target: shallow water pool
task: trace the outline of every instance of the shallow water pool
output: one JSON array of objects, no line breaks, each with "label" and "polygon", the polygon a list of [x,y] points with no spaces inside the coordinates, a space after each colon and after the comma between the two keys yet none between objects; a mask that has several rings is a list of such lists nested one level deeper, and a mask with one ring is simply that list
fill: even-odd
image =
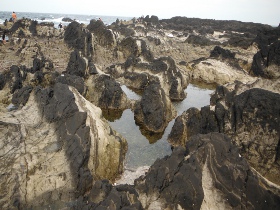
[{"label": "shallow water pool", "polygon": [[[171,121],[165,130],[164,133],[156,136],[143,135],[139,127],[135,124],[133,112],[129,109],[127,109],[119,116],[114,119],[109,115],[105,118],[110,119],[109,123],[113,129],[119,133],[127,140],[128,144],[128,151],[126,156],[125,165],[126,169],[134,171],[138,168],[144,166],[149,166],[153,164],[157,158],[162,158],[167,155],[171,155],[171,149],[170,145],[167,140],[169,134],[175,121],[175,119]],[[186,90],[187,98],[182,101],[173,103],[177,111],[178,115],[180,115],[186,110],[191,107],[195,107],[199,108],[210,104],[210,95],[214,90],[215,87],[211,86],[203,86],[195,84],[189,84]],[[122,86],[123,91],[127,94],[128,98],[138,100],[142,97],[138,94],[129,89],[125,86]]]}]

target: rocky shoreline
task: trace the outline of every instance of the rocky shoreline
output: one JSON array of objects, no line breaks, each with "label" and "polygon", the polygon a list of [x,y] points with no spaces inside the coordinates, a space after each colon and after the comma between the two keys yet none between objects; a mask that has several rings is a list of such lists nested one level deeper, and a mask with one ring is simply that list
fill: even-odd
[{"label": "rocky shoreline", "polygon": [[[0,131],[1,188],[0,209],[7,209],[192,209],[279,209],[280,205],[280,108],[280,27],[276,28],[267,25],[234,21],[222,21],[180,17],[159,20],[156,16],[146,16],[142,22],[117,20],[109,26],[98,20],[93,20],[87,25],[72,21],[65,29],[55,29],[52,23],[40,23],[26,18],[0,26],[0,31],[8,31],[9,41],[0,43],[0,93],[1,99]],[[134,179],[134,184],[125,184],[124,180],[114,184],[123,172],[123,167],[127,146],[126,139],[112,129],[102,115],[102,110],[122,111],[131,108],[136,123],[145,131],[155,135],[163,132],[171,120],[177,118],[168,139],[173,150],[172,154],[156,161],[149,169],[145,168],[146,174]],[[218,85],[211,98],[210,106],[188,109],[182,115],[178,116],[171,102],[184,100],[187,96],[185,90],[191,81],[202,82]],[[130,100],[122,90],[121,85],[143,92],[140,100]]]}]

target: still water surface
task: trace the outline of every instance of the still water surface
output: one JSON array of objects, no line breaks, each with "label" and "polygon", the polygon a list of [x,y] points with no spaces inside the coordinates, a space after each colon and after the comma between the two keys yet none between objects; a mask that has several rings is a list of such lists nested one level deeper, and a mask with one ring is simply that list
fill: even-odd
[{"label": "still water surface", "polygon": [[[127,140],[128,144],[128,151],[126,155],[125,168],[131,170],[135,170],[139,167],[152,165],[156,159],[161,158],[167,155],[171,154],[171,149],[170,145],[167,140],[169,134],[175,121],[175,119],[171,121],[165,130],[163,134],[156,136],[143,135],[139,127],[135,124],[134,117],[134,113],[130,109],[126,109],[117,119],[113,119],[108,116],[105,118],[110,118],[109,123],[113,129],[119,133]],[[173,104],[177,111],[178,115],[180,115],[190,107],[195,107],[199,108],[210,104],[210,95],[214,90],[214,86],[203,86],[199,85],[189,84],[186,90],[187,98],[180,102],[174,102]],[[138,94],[129,89],[125,86],[122,86],[123,91],[125,92],[129,99],[140,100],[142,96]]]}]

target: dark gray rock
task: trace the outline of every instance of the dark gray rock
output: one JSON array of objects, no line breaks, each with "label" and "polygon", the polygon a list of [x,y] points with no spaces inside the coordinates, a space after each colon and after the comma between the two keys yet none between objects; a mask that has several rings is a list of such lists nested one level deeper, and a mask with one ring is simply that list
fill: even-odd
[{"label": "dark gray rock", "polygon": [[210,106],[206,106],[201,108],[201,110],[200,110],[196,108],[191,108],[186,111],[180,116],[177,117],[174,124],[172,129],[168,137],[168,141],[174,146],[185,145],[187,139],[194,135],[199,134],[206,134],[210,132],[217,132],[219,131],[218,124],[214,111],[210,110]]},{"label": "dark gray rock", "polygon": [[102,21],[98,20],[94,20],[94,19],[90,21],[90,24],[88,24],[87,28],[90,32],[94,33],[94,35],[99,45],[106,47],[113,47],[115,44],[115,36],[113,32],[107,28],[105,24]]},{"label": "dark gray rock", "polygon": [[4,72],[5,73],[0,73],[0,90],[1,90],[5,87],[6,83],[6,73]]},{"label": "dark gray rock", "polygon": [[[272,181],[278,183],[278,176],[276,175],[280,169],[278,164],[279,160],[279,152],[280,118],[279,114],[280,100],[280,95],[266,90],[254,88],[245,91],[239,94],[236,93],[240,84],[237,83],[235,88],[232,92],[222,86],[218,87],[215,93],[211,98],[211,105],[216,107],[214,112],[204,108],[200,111],[195,109],[190,109],[176,120],[169,137],[169,141],[174,142],[175,146],[182,136],[184,138],[198,133],[207,133],[217,131],[224,133],[232,137],[235,144],[239,146],[242,155],[248,159],[249,163],[263,175],[270,179]],[[202,114],[205,113],[206,118],[202,121]]]},{"label": "dark gray rock", "polygon": [[52,22],[42,22],[41,21],[40,26],[43,26],[54,27],[54,23]]},{"label": "dark gray rock", "polygon": [[23,84],[23,76],[21,72],[19,67],[15,65],[13,65],[10,67],[10,71],[9,71],[7,76],[7,80],[9,84],[9,88],[11,93],[13,93],[18,89],[22,88]]},{"label": "dark gray rock", "polygon": [[253,60],[252,66],[250,72],[251,74],[255,76],[259,76],[270,79],[275,79],[280,78],[280,41],[278,40],[277,40],[268,47],[263,47],[261,51],[254,55]]},{"label": "dark gray rock", "polygon": [[123,106],[125,94],[122,90],[119,83],[118,83],[112,78],[106,75],[102,75],[97,79],[96,84],[98,87],[102,87],[102,91],[101,95],[99,99],[98,106],[103,109],[113,109],[117,110],[119,109],[123,109]]},{"label": "dark gray rock", "polygon": [[79,112],[79,110],[75,102],[74,94],[70,91],[67,85],[59,83],[56,83],[53,88],[42,89],[38,87],[35,90],[35,96],[41,111],[42,115],[47,121],[51,122],[55,122],[57,126],[57,132],[62,142],[61,142],[66,152],[66,156],[70,164],[72,177],[75,179],[76,186],[75,194],[76,196],[83,195],[87,191],[91,185],[92,181],[92,176],[88,168],[88,161],[90,154],[90,141],[89,128],[86,124],[87,113],[83,112]]},{"label": "dark gray rock", "polygon": [[192,29],[199,30],[204,27],[217,31],[233,31],[242,33],[246,33],[255,34],[255,35],[261,31],[272,29],[273,27],[269,25],[259,24],[261,23],[244,22],[233,20],[220,20],[208,19],[192,18],[176,16],[169,19],[162,19],[158,22],[163,25],[165,29],[185,31]]},{"label": "dark gray rock", "polygon": [[65,17],[61,19],[63,20],[61,21],[68,22],[72,22],[73,20],[71,18]]},{"label": "dark gray rock", "polygon": [[[160,209],[199,209],[203,208],[242,209],[277,209],[280,204],[279,190],[272,191],[264,180],[259,178],[250,168],[246,160],[240,156],[238,148],[232,144],[230,139],[223,134],[215,133],[210,133],[206,135],[197,135],[192,137],[185,147],[181,147],[175,148],[171,156],[156,161],[151,167],[145,177],[141,177],[135,180],[135,187],[140,196],[144,209],[150,206]],[[224,202],[221,204],[220,199]]]},{"label": "dark gray rock", "polygon": [[64,41],[70,46],[68,47],[72,47],[75,49],[83,51],[83,50],[85,46],[85,37],[86,35],[84,31],[83,30],[82,25],[75,21],[73,21],[66,27],[64,35]]},{"label": "dark gray rock", "polygon": [[191,35],[184,41],[187,43],[191,44],[205,46],[214,45],[221,44],[218,42],[212,41],[209,39],[203,36],[195,35]]},{"label": "dark gray rock", "polygon": [[144,92],[140,101],[136,103],[134,113],[134,117],[136,122],[146,129],[152,132],[157,133],[163,132],[166,127],[168,123],[173,117],[173,112],[170,101],[168,99],[164,91],[159,84],[155,83],[151,84],[144,89]]},{"label": "dark gray rock", "polygon": [[29,98],[30,94],[33,89],[33,87],[31,86],[26,86],[22,88],[15,91],[12,98],[12,103],[17,106],[22,105],[24,106],[27,102]]},{"label": "dark gray rock", "polygon": [[[156,75],[160,75],[163,80],[162,83],[168,84],[165,90],[169,96],[171,100],[176,101],[183,100],[186,96],[184,90],[187,86],[188,82],[184,77],[181,72],[177,67],[174,60],[170,57],[161,57],[157,59],[151,59],[149,63],[145,62],[141,62],[141,60],[136,56],[130,56],[124,64],[125,72],[122,76],[124,76],[126,80],[132,79],[133,81],[137,80],[134,86],[130,80],[129,85],[137,89],[141,86],[141,89],[149,83],[153,83],[154,82],[159,83],[160,79]],[[146,72],[144,73],[137,73],[130,69],[135,69],[141,72]],[[145,79],[141,82],[141,78]],[[139,75],[139,78],[136,76]],[[133,77],[129,76],[133,75]],[[149,80],[148,83],[146,81]]]},{"label": "dark gray rock", "polygon": [[91,60],[88,65],[89,70],[89,74],[91,75],[96,74],[98,74],[98,72],[95,65]]},{"label": "dark gray rock", "polygon": [[86,87],[84,83],[84,79],[81,77],[74,75],[66,74],[62,74],[64,75],[61,75],[56,78],[56,82],[58,82],[60,83],[69,85],[75,87],[81,95],[84,95],[86,91]]},{"label": "dark gray rock", "polygon": [[66,73],[70,74],[71,75],[79,76],[80,77],[84,77],[86,74],[87,67],[87,63],[79,51],[76,50],[71,53],[69,61],[66,69]]},{"label": "dark gray rock", "polygon": [[215,46],[215,47],[210,53],[210,57],[216,58],[227,59],[234,59],[235,57],[235,53],[233,53],[229,50],[226,50],[219,46]]},{"label": "dark gray rock", "polygon": [[144,73],[138,74],[140,73],[132,72],[126,72],[123,74],[123,78],[125,79],[127,86],[134,88],[138,90],[144,90],[145,87],[148,86],[149,82],[152,80],[148,74]]},{"label": "dark gray rock", "polygon": [[[139,57],[141,54],[146,60],[150,61],[154,61],[154,57],[151,51],[149,50],[148,49],[146,44],[145,41],[144,41],[140,39],[136,39],[132,37],[128,37],[124,39],[123,39],[119,45],[118,47],[121,52],[123,52],[124,56],[127,58],[131,56]],[[141,42],[141,46],[138,45],[137,42]]]}]

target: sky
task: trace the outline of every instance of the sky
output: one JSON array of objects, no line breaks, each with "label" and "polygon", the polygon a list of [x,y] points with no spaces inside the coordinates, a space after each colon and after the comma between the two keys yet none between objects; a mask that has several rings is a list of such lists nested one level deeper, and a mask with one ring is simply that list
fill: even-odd
[{"label": "sky", "polygon": [[223,20],[237,20],[245,22],[251,22],[267,24],[277,26],[280,22],[280,0],[172,0],[168,1],[164,0],[140,0],[136,1],[128,0],[74,0],[11,0],[0,0],[0,11],[30,12],[49,13],[75,14],[111,16],[133,17],[137,17],[149,15],[157,15],[160,19],[178,16]]}]

